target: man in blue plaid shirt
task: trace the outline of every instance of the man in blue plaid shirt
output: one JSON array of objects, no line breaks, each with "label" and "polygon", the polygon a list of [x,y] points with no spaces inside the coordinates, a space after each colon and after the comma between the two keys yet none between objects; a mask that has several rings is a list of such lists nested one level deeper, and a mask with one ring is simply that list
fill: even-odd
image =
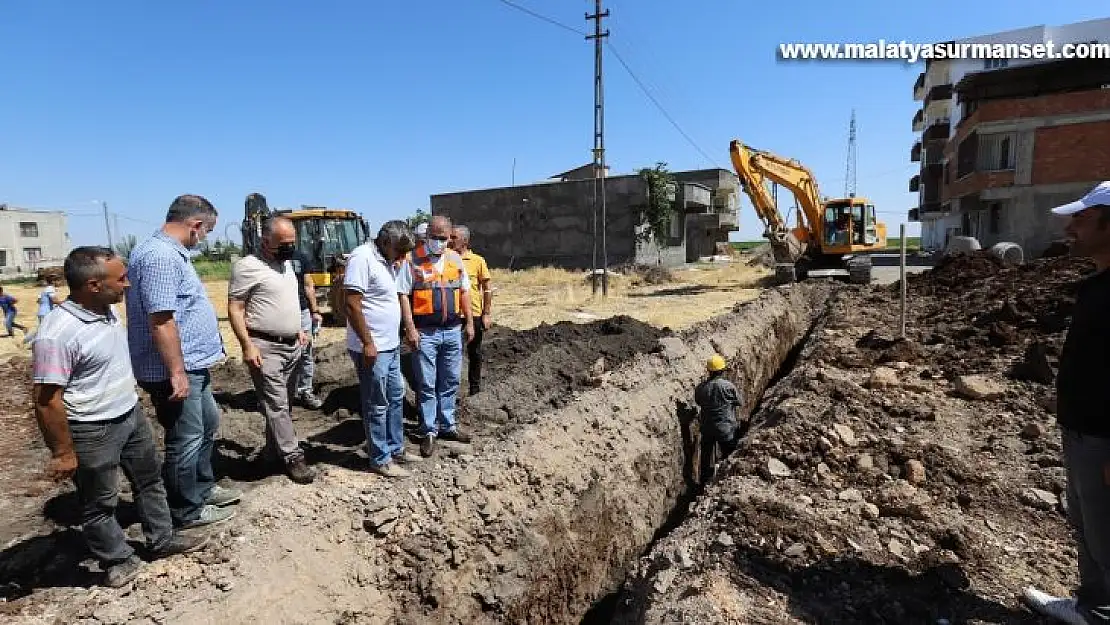
[{"label": "man in blue plaid shirt", "polygon": [[225,353],[214,309],[191,261],[191,253],[216,225],[217,211],[207,199],[194,195],[181,195],[170,205],[164,226],[151,237],[134,248],[129,259],[128,275],[131,285],[126,300],[128,339],[133,369],[140,386],[149,393],[159,422],[165,430],[165,456],[162,473],[175,526],[188,528],[229,520],[234,514],[227,506],[238,501],[242,493],[216,485],[211,460],[221,412],[213,396],[209,368],[224,359]]}]

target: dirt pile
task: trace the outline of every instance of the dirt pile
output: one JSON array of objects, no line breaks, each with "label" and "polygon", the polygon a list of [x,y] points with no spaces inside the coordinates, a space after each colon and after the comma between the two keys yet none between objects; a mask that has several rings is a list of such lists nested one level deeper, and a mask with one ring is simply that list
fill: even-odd
[{"label": "dirt pile", "polygon": [[568,322],[552,324],[544,323],[527,331],[515,331],[499,327],[493,328],[483,340],[484,367],[483,374],[484,392],[471,398],[464,407],[460,418],[476,423],[528,423],[545,410],[567,406],[575,391],[601,385],[613,371],[618,370],[638,354],[657,350],[660,338],[674,335],[670,330],[656,328],[627,316],[619,316],[584,324]]},{"label": "dirt pile", "polygon": [[[1069,289],[1084,268],[1071,259],[1052,259],[1010,269],[981,257],[953,260],[912,281],[907,341],[894,340],[899,310],[897,298],[886,287],[841,292],[791,372],[769,391],[754,419],[757,426],[737,453],[723,463],[716,479],[691,507],[690,516],[638,563],[618,602],[617,623],[712,622],[781,623],[1040,623],[1019,605],[1015,597],[1028,582],[1066,594],[1074,580],[1074,552],[1062,509],[1065,481],[1056,426],[1050,413],[1052,386],[1012,375],[1031,345],[1059,340],[1069,305]],[[1006,323],[1016,339],[993,342],[984,316],[993,315],[1009,304],[1021,314]]]}]

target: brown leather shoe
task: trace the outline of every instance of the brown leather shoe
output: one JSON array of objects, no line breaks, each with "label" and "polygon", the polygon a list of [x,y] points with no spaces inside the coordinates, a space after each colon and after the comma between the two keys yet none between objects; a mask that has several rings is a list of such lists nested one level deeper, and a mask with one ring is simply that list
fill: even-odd
[{"label": "brown leather shoe", "polygon": [[296,483],[301,484],[308,484],[313,482],[315,477],[314,471],[308,467],[307,463],[302,456],[289,462],[286,468],[290,479]]}]

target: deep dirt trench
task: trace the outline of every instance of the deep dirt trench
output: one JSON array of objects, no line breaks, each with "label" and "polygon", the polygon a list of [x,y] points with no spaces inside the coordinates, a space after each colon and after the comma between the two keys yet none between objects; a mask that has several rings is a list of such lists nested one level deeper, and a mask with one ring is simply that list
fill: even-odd
[{"label": "deep dirt trench", "polygon": [[691,397],[709,356],[716,351],[730,359],[730,375],[746,395],[745,413],[755,409],[764,388],[780,377],[836,287],[816,282],[771,290],[727,313],[676,334],[619,318],[587,326],[545,326],[528,335],[493,336],[490,344],[504,364],[490,366],[484,393],[463,404],[463,419],[479,434],[473,446],[442,446],[439,456],[416,467],[413,477],[391,482],[365,472],[366,457],[348,359],[340,347],[321,352],[318,379],[328,395],[324,411],[297,413],[297,427],[321,473],[315,484],[302,488],[259,471],[256,458],[263,434],[245,373],[232,367],[220,373],[220,400],[226,410],[219,443],[220,470],[248,489],[238,517],[218,532],[209,551],[154,563],[131,588],[115,591],[90,586],[87,579],[50,577],[77,564],[49,549],[35,549],[38,560],[18,566],[20,592],[2,609],[5,616],[89,623],[468,623],[483,622],[576,623],[601,618],[636,560],[683,518],[697,479],[697,425]]}]

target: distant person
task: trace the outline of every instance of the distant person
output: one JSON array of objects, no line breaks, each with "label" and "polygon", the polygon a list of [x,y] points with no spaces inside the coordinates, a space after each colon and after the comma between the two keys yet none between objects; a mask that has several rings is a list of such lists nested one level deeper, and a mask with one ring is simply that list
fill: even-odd
[{"label": "distant person", "polygon": [[474,336],[469,277],[459,255],[448,248],[452,222],[444,216],[432,216],[428,226],[425,240],[410,253],[398,271],[398,292],[406,296],[401,302],[406,339],[414,350],[414,369],[422,428],[421,456],[429,457],[433,454],[436,438],[466,443],[470,442],[470,436],[459,428],[455,415],[460,382],[463,344],[468,343]]},{"label": "distant person", "polygon": [[228,291],[228,316],[231,327],[242,348],[243,360],[251,376],[265,421],[266,457],[281,464],[289,477],[295,483],[308,484],[314,481],[314,472],[309,468],[292,420],[292,403],[302,364],[302,352],[309,341],[308,334],[302,330],[300,316],[290,312],[298,309],[298,279],[291,262],[295,252],[296,230],[292,221],[283,217],[274,217],[262,222],[260,250],[242,257],[232,265]]},{"label": "distant person", "polygon": [[727,365],[725,359],[719,355],[714,355],[707,363],[708,377],[695,388],[695,401],[700,409],[700,436],[701,440],[699,477],[702,484],[707,483],[712,476],[717,461],[730,455],[737,447],[739,440],[739,422],[737,418],[737,410],[743,406],[743,397],[734,384],[724,376]]},{"label": "distant person", "polygon": [[216,314],[191,260],[191,250],[195,250],[217,224],[218,212],[207,199],[193,194],[176,197],[167,211],[165,223],[153,236],[137,245],[129,257],[128,275],[132,285],[126,300],[128,339],[134,372],[140,386],[149,393],[159,422],[165,430],[165,461],[162,472],[175,525],[193,527],[225,521],[235,516],[228,506],[239,501],[241,492],[216,485],[212,465],[214,443],[221,413],[213,395],[209,368],[224,360],[226,356]]},{"label": "distant person", "polygon": [[3,287],[0,285],[0,311],[3,311],[8,338],[14,336],[13,328],[17,328],[26,334],[27,330],[24,326],[16,322],[17,309],[16,306],[18,299],[11,295],[4,292]]},{"label": "distant person", "polygon": [[1037,612],[1064,622],[1079,625],[1110,622],[1110,421],[1107,417],[1105,385],[1110,376],[1110,324],[1110,239],[1110,181],[1104,181],[1079,200],[1052,209],[1052,213],[1068,217],[1065,233],[1072,243],[1069,254],[1094,260],[1096,271],[1081,282],[1072,312],[1072,320],[1059,360],[1057,379],[1057,420],[1061,431],[1063,459],[1067,477],[1066,497],[1068,518],[1075,532],[1078,555],[1078,591],[1074,597],[1055,597],[1033,587],[1025,588],[1024,599]]},{"label": "distant person", "polygon": [[347,348],[358,373],[360,393],[360,413],[364,423],[372,471],[387,477],[406,477],[411,474],[402,465],[418,462],[421,458],[405,451],[403,425],[404,383],[400,368],[401,339],[397,331],[402,322],[402,306],[396,283],[397,263],[414,247],[413,235],[404,221],[394,220],[382,225],[375,239],[362,244],[354,249],[348,259],[344,284],[347,308]]},{"label": "distant person", "polygon": [[460,256],[471,282],[470,300],[472,305],[472,315],[474,319],[474,336],[467,346],[469,396],[477,394],[481,391],[481,372],[483,360],[481,349],[482,341],[485,331],[489,330],[492,324],[492,302],[491,275],[485,259],[470,248],[471,234],[469,227],[459,225],[454,227],[452,234],[452,247]]},{"label": "distant person", "polygon": [[115,309],[129,285],[125,265],[110,249],[99,247],[78,247],[65,259],[64,272],[71,294],[55,313],[45,317],[33,344],[34,413],[52,457],[47,466],[48,475],[56,480],[73,479],[80,504],[82,529],[87,546],[106,574],[106,586],[120,587],[135,579],[144,563],[135,554],[115,516],[119,493],[119,469],[128,477],[150,555],[156,558],[199,550],[206,542],[206,537],[189,537],[175,532],[160,471],[161,466],[150,423],[139,405],[124,325]]},{"label": "distant person", "polygon": [[[51,275],[46,278],[46,284],[39,295],[37,316],[38,322],[38,327],[41,327],[44,317],[57,306],[61,304],[64,300],[57,292],[57,287],[61,281],[61,277],[56,275]],[[33,339],[35,335],[35,331],[26,334],[24,338],[24,343],[30,343]]]},{"label": "distant person", "polygon": [[308,271],[308,258],[300,252],[296,250],[291,261],[297,278],[300,309],[301,330],[308,335],[309,341],[302,352],[301,363],[301,370],[295,385],[295,401],[304,407],[315,410],[321,408],[324,402],[314,395],[313,385],[315,368],[315,341],[323,320],[316,298],[315,285]]}]

